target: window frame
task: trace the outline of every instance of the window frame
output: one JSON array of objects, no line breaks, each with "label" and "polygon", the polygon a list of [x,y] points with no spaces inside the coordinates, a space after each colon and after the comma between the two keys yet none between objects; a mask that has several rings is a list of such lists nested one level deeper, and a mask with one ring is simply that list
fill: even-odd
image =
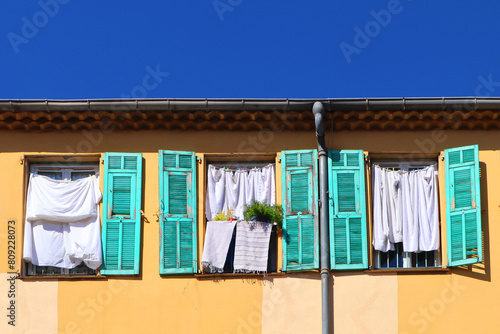
[{"label": "window frame", "polygon": [[[30,173],[51,172],[61,172],[62,180],[67,180],[71,179],[71,173],[77,171],[94,172],[94,175],[100,176],[100,161],[101,155],[74,155],[70,157],[58,155],[26,155],[23,160],[26,166],[25,171],[26,180],[25,192],[23,200],[23,217],[25,214],[25,209],[27,197],[27,192]],[[71,269],[47,266],[37,266],[22,259],[22,273],[23,277],[39,277],[43,278],[70,277],[98,277],[100,269],[94,270],[86,266],[83,262],[76,267]],[[51,273],[44,273],[46,271]]]},{"label": "window frame", "polygon": [[[205,239],[207,220],[205,212],[205,208],[207,188],[207,176],[209,165],[220,165],[224,167],[232,166],[241,168],[250,166],[255,167],[255,165],[264,166],[270,163],[274,164],[275,184],[276,193],[275,194],[275,204],[281,204],[281,188],[281,169],[279,165],[281,157],[281,152],[270,153],[248,152],[235,154],[229,153],[195,153],[200,159],[200,163],[198,166],[198,178],[200,193],[199,199],[198,228],[199,233],[198,238],[198,273],[202,276],[208,277],[213,275],[222,276],[264,275],[262,274],[234,273],[235,272],[211,273],[204,272],[201,263],[202,255]],[[265,275],[271,274],[272,275],[279,274],[282,270],[282,234],[278,232],[276,226],[273,226],[270,242],[270,252],[271,250],[271,245],[275,244],[274,250],[273,263],[271,267],[275,271],[268,271]],[[236,226],[233,234],[233,238],[230,247],[234,242],[234,236],[236,232]],[[276,239],[272,240],[274,234]],[[225,266],[229,263],[225,262]],[[270,265],[268,261],[268,269]]]},{"label": "window frame", "polygon": [[[395,154],[386,154],[380,155],[374,154],[370,156],[367,172],[369,176],[369,210],[370,222],[369,226],[370,232],[370,257],[371,261],[370,268],[375,271],[380,271],[393,270],[397,271],[412,270],[426,270],[443,269],[443,247],[446,247],[443,243],[443,233],[445,233],[442,228],[442,212],[439,213],[439,238],[440,242],[439,249],[434,251],[434,266],[427,266],[419,267],[417,261],[417,266],[412,266],[412,254],[416,255],[429,252],[418,253],[399,251],[399,245],[395,247],[398,248],[396,255],[397,257],[402,256],[403,267],[389,267],[389,262],[386,267],[381,267],[382,252],[374,249],[372,244],[373,236],[373,187],[372,166],[377,165],[381,167],[396,169],[407,171],[422,168],[426,166],[433,165],[437,166],[436,174],[438,177],[438,202],[441,202],[441,192],[445,190],[440,188],[440,170],[440,154],[435,154],[429,154],[405,157],[407,155]],[[440,209],[440,204],[437,205]],[[389,256],[389,251],[386,255]]]}]

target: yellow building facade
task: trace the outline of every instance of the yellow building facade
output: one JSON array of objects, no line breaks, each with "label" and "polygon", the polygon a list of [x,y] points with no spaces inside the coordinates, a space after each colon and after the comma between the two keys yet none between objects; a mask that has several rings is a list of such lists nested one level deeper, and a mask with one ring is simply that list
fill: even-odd
[{"label": "yellow building facade", "polygon": [[[206,171],[210,161],[271,161],[276,164],[276,201],[281,204],[283,195],[282,151],[317,149],[311,100],[267,100],[97,101],[60,102],[0,101],[0,182],[3,186],[0,211],[0,301],[4,314],[0,327],[0,333],[317,333],[322,331],[321,284],[319,270],[283,271],[283,234],[278,235],[276,272],[264,274],[203,274],[201,263],[206,225],[205,211]],[[500,101],[444,100],[434,101],[393,99],[389,100],[322,100],[326,110],[325,119],[326,145],[329,150],[362,150],[366,161],[365,177],[367,224],[366,228],[368,268],[359,270],[330,270],[330,322],[334,333],[497,333],[500,326],[500,278],[495,275],[496,261],[500,261],[495,240],[500,239],[500,178],[496,172],[500,167]],[[98,166],[99,176],[104,174],[104,157],[106,152],[142,153],[142,172],[139,274],[135,275],[56,275],[29,275],[23,255],[28,180],[31,166],[42,163],[91,162]],[[429,268],[376,268],[376,255],[371,245],[372,227],[372,207],[370,162],[383,160],[404,161],[419,159],[433,160],[438,164],[440,241],[437,266]],[[197,273],[179,275],[160,275],[159,154],[161,150],[196,152],[197,258]],[[482,241],[482,260],[476,264],[448,267],[444,150],[478,144],[479,153]],[[100,177],[101,191],[105,191],[104,180]],[[101,217],[107,211],[100,205]]]}]

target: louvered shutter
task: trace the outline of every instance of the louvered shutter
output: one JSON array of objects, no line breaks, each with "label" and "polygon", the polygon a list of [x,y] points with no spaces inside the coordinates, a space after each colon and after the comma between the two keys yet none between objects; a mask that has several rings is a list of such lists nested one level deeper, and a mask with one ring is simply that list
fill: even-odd
[{"label": "louvered shutter", "polygon": [[447,240],[448,266],[456,266],[476,263],[482,261],[482,239],[481,216],[480,189],[478,148],[479,146],[475,145],[445,150],[446,196],[447,234]]},{"label": "louvered shutter", "polygon": [[196,205],[196,155],[192,152],[168,151],[159,151],[160,210],[161,247],[160,252],[160,274],[180,274],[195,273],[197,269],[197,250]]},{"label": "louvered shutter", "polygon": [[318,268],[319,245],[318,244],[318,217],[317,158],[317,150],[302,150],[298,151],[283,151],[281,158],[282,169],[283,209],[284,216],[283,227],[283,270],[288,271],[310,270]]},{"label": "louvered shutter", "polygon": [[361,150],[330,150],[328,154],[329,182],[329,193],[330,199],[329,204],[330,256],[331,268],[337,270],[364,269],[368,267],[367,252],[367,237],[366,218],[364,156]]},{"label": "louvered shutter", "polygon": [[139,274],[140,248],[142,181],[142,154],[130,153],[104,153],[104,184],[102,241],[103,245],[103,262],[101,273],[109,275],[134,275]]}]

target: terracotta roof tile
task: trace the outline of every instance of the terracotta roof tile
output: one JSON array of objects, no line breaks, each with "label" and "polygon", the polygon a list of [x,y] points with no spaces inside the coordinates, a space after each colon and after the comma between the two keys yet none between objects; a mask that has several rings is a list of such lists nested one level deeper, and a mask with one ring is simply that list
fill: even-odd
[{"label": "terracotta roof tile", "polygon": [[[0,111],[0,130],[26,131],[30,130],[53,131],[74,131],[97,128],[110,121],[118,130],[141,130],[154,129],[177,130],[255,131],[280,128],[284,125],[286,130],[299,131],[314,131],[314,117],[311,111],[266,112],[262,111],[173,111],[66,111]],[[333,125],[333,130],[429,130],[438,128],[443,129],[500,129],[500,110],[458,110],[442,111],[428,110],[420,111],[412,110],[404,111],[400,110],[392,111],[384,110],[380,111],[366,110],[361,111],[339,110],[326,112],[325,119],[325,128],[329,129]]]}]

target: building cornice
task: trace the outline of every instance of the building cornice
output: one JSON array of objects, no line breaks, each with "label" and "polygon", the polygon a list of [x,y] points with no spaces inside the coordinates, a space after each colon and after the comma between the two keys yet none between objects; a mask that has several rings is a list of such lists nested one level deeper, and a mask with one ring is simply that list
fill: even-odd
[{"label": "building cornice", "polygon": [[72,131],[112,126],[116,129],[125,130],[149,130],[154,129],[177,130],[257,131],[268,129],[277,129],[295,131],[314,131],[314,118],[311,111],[314,102],[321,101],[325,108],[325,129],[338,131],[345,130],[408,130],[457,129],[479,130],[500,129],[500,98],[375,98],[373,99],[176,99],[60,100],[0,100],[0,130],[21,131]]}]

